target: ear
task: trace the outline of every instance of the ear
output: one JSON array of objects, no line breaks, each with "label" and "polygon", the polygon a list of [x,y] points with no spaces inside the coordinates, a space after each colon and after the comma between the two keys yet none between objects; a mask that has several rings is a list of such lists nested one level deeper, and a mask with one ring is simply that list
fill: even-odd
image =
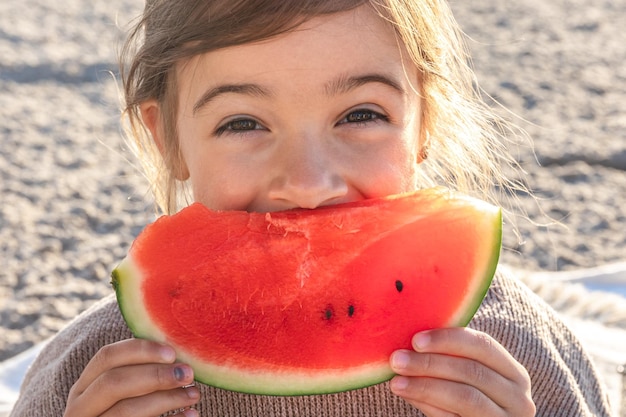
[{"label": "ear", "polygon": [[426,98],[422,97],[420,99],[420,119],[419,128],[417,134],[418,139],[417,144],[417,163],[419,164],[423,162],[428,158],[428,151],[430,144],[430,136],[428,123],[430,122],[430,118],[428,117],[427,106]]},{"label": "ear", "polygon": [[419,164],[423,162],[428,158],[428,153],[430,142],[430,135],[427,128],[422,125],[420,129],[418,142],[417,145],[417,163]]},{"label": "ear", "polygon": [[140,105],[140,112],[143,123],[150,133],[152,138],[160,153],[165,158],[164,152],[163,131],[161,122],[159,105],[156,100],[150,100]]},{"label": "ear", "polygon": [[189,178],[189,172],[186,164],[180,152],[175,152],[175,156],[171,154],[172,150],[168,148],[166,141],[159,103],[155,100],[148,100],[140,105],[140,112],[143,124],[149,132],[166,165],[177,180],[184,181]]}]

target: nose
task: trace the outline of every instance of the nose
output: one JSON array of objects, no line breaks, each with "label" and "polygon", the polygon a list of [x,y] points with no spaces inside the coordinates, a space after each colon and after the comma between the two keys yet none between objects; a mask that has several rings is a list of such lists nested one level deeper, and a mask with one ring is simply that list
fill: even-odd
[{"label": "nose", "polygon": [[338,158],[329,144],[311,135],[300,135],[290,137],[281,148],[276,150],[274,169],[275,174],[270,185],[269,198],[288,208],[306,208],[311,209],[322,206],[341,202],[348,196],[348,184],[342,173]]}]

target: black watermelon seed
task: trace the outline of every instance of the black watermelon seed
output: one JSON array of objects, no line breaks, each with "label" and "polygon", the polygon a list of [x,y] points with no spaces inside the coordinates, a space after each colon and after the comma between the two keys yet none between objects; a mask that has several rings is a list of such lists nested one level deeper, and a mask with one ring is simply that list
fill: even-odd
[{"label": "black watermelon seed", "polygon": [[351,317],[353,316],[355,311],[355,307],[352,305],[351,304],[348,308],[348,316]]},{"label": "black watermelon seed", "polygon": [[324,312],[324,316],[326,320],[330,320],[332,318],[333,312],[331,307],[328,307]]},{"label": "black watermelon seed", "polygon": [[402,292],[403,288],[403,284],[402,281],[398,280],[395,281],[395,286],[398,292]]}]

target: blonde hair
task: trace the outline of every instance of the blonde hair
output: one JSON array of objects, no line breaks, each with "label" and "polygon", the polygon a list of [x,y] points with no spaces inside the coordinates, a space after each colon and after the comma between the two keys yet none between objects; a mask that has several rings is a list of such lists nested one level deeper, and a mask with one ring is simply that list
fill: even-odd
[{"label": "blonde hair", "polygon": [[[353,9],[367,3],[395,28],[399,40],[408,52],[410,61],[421,72],[422,82],[419,91],[424,101],[422,130],[423,156],[429,155],[420,172],[420,187],[442,185],[496,203],[501,200],[496,193],[503,190],[514,190],[521,187],[505,177],[502,172],[502,164],[516,164],[507,152],[503,141],[513,129],[505,122],[499,119],[483,100],[476,86],[462,34],[445,0],[186,0],[184,7],[172,0],[147,0],[143,15],[131,31],[120,58],[125,101],[124,113],[129,133],[146,174],[152,185],[157,205],[165,213],[175,212],[183,184],[175,178],[180,159],[176,125],[177,99],[175,68],[178,63],[199,54],[226,47],[267,39],[290,30],[312,17]],[[154,99],[158,101],[164,138],[163,149],[159,151],[142,122],[139,108],[142,103]]]}]

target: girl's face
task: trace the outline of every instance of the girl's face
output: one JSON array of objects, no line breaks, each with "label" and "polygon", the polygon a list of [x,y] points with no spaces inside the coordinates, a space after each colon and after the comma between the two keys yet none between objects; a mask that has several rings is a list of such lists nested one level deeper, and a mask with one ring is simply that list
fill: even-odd
[{"label": "girl's face", "polygon": [[179,99],[178,131],[183,161],[182,176],[189,176],[194,199],[215,210],[274,211],[298,207],[310,208],[415,190],[420,142],[421,100],[418,92],[419,76],[407,57],[402,55],[392,28],[365,5],[352,11],[312,19],[295,30],[267,41],[222,49],[196,57],[178,67]]}]

